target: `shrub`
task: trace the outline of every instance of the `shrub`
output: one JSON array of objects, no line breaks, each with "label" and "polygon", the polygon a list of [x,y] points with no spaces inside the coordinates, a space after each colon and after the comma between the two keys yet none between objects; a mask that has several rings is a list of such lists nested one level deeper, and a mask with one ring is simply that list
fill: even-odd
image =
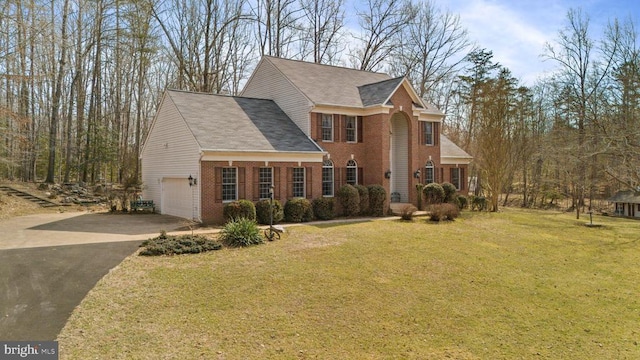
[{"label": "shrub", "polygon": [[284,210],[284,217],[287,222],[307,222],[313,220],[313,210],[310,202],[305,198],[297,198],[289,200],[285,205]]},{"label": "shrub", "polygon": [[409,204],[404,206],[401,210],[401,219],[404,220],[409,221],[413,219],[414,212],[415,213],[418,209],[414,206]]},{"label": "shrub", "polygon": [[237,218],[228,221],[220,232],[219,239],[224,245],[231,247],[242,247],[264,243],[256,222],[253,220],[245,218]]},{"label": "shrub", "polygon": [[456,186],[448,182],[445,182],[441,184],[441,185],[444,191],[444,197],[443,202],[451,203],[455,203],[457,199],[456,195],[457,191]]},{"label": "shrub", "polygon": [[449,203],[444,203],[440,204],[435,204],[430,207],[430,220],[435,221],[441,221],[448,220],[452,221],[459,216],[460,210],[456,205]]},{"label": "shrub", "polygon": [[367,187],[362,185],[358,184],[354,186],[358,192],[360,200],[359,205],[359,212],[361,215],[365,215],[369,214],[370,209],[369,208],[369,192]]},{"label": "shrub", "polygon": [[158,237],[146,240],[139,246],[143,248],[138,255],[145,256],[175,255],[197,253],[221,249],[222,245],[201,235],[168,236],[164,230]]},{"label": "shrub", "polygon": [[[266,225],[270,225],[270,200],[266,199],[258,201],[255,205],[256,211],[256,219],[259,224]],[[283,220],[284,216],[283,208],[280,202],[274,199],[273,202],[273,224],[276,224]]]},{"label": "shrub", "polygon": [[313,212],[316,218],[322,220],[332,220],[335,216],[335,203],[334,198],[327,198],[323,197],[321,198],[317,198],[312,201]]},{"label": "shrub", "polygon": [[458,195],[458,199],[459,207],[461,210],[468,207],[469,201],[467,197],[463,195]]},{"label": "shrub", "polygon": [[255,206],[251,201],[247,200],[238,200],[225,204],[223,210],[223,215],[226,221],[241,218],[245,218],[251,220],[256,220],[256,210]]},{"label": "shrub", "polygon": [[431,183],[424,186],[423,191],[425,198],[426,204],[431,205],[435,204],[439,204],[443,202],[445,198],[445,192],[443,188],[440,184],[435,183]]},{"label": "shrub", "polygon": [[371,216],[384,216],[384,209],[385,211],[384,205],[386,198],[386,191],[383,186],[379,185],[368,185],[369,199],[369,208]]},{"label": "shrub", "polygon": [[342,208],[343,214],[346,216],[354,216],[360,214],[360,199],[358,191],[353,185],[346,184],[339,189],[337,193],[338,200]]},{"label": "shrub", "polygon": [[482,211],[487,209],[487,201],[485,197],[481,196],[472,196],[471,199],[471,211],[475,210]]}]

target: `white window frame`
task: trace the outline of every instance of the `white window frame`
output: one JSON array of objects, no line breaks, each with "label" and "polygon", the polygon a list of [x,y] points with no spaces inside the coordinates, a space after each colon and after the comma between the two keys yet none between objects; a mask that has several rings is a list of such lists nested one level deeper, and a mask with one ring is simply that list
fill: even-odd
[{"label": "white window frame", "polygon": [[[424,145],[431,146],[435,145],[435,123],[433,122],[423,122],[423,129]],[[430,131],[429,133],[429,129],[430,127]]]},{"label": "white window frame", "polygon": [[[294,198],[305,198],[306,196],[306,169],[303,167],[294,167],[292,170],[292,193]],[[296,180],[296,171],[302,171],[302,179],[300,180],[301,179]],[[302,195],[296,193],[297,186],[302,188]]]},{"label": "white window frame", "polygon": [[[321,138],[323,142],[333,142],[334,140],[334,119],[332,114],[323,114],[325,113],[321,114]],[[329,128],[325,126],[325,120],[330,120],[330,135],[330,139],[325,139],[325,130]]]},{"label": "white window frame", "polygon": [[[273,176],[274,172],[272,167],[260,167],[258,173],[258,185],[259,199],[262,200],[266,199],[270,199],[270,194],[271,186],[273,186]],[[263,170],[269,170],[270,178],[268,182],[263,181]],[[266,197],[262,196],[266,194]]]},{"label": "white window frame", "polygon": [[[334,190],[334,184],[335,174],[334,170],[335,168],[333,162],[330,160],[326,160],[323,162],[322,181],[322,191],[323,197],[333,197],[335,193]],[[325,194],[325,184],[331,185],[330,186],[330,194]],[[325,179],[325,170],[330,170],[330,179],[326,180]]]},{"label": "white window frame", "polygon": [[[221,197],[223,203],[230,202],[238,200],[238,167],[223,167],[221,170],[221,186],[222,192]],[[225,191],[225,187],[229,186],[233,185],[234,189],[234,194],[233,199],[225,199],[226,192]],[[234,177],[234,183],[225,182],[225,172],[233,169]]]},{"label": "white window frame", "polygon": [[[435,181],[435,166],[433,162],[434,161],[428,161],[425,166],[425,184],[434,183]],[[428,178],[431,177],[431,179]]]},{"label": "white window frame", "polygon": [[[346,183],[354,186],[359,183],[358,182],[358,171],[357,162],[352,159],[347,162],[346,181]],[[351,177],[350,175],[351,170],[353,173]],[[349,178],[352,177],[352,179]]]},{"label": "white window frame", "polygon": [[[346,142],[351,143],[357,143],[358,138],[357,127],[357,122],[358,120],[356,116],[345,116],[346,139]],[[349,122],[352,120],[353,127],[351,129],[349,126]],[[352,140],[348,139],[350,138],[350,132],[351,132],[353,136]]]}]

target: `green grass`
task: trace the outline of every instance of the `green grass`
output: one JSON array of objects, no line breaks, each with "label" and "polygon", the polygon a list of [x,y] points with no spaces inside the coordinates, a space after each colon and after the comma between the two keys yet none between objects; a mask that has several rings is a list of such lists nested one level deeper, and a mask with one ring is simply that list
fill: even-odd
[{"label": "green grass", "polygon": [[101,281],[75,312],[60,335],[61,359],[379,359],[640,359],[640,256],[640,221],[600,217],[594,218],[603,228],[588,228],[568,214],[508,209],[501,213],[464,213],[456,222],[435,224],[418,217],[413,222],[381,221],[336,225],[291,227],[283,240],[251,248],[223,250],[204,254],[158,258],[130,257]]}]

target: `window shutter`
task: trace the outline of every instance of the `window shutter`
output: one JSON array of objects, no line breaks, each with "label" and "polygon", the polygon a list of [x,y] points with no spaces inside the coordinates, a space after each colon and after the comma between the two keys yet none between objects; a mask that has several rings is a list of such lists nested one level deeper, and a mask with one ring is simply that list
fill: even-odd
[{"label": "window shutter", "polygon": [[338,193],[337,192],[342,185],[342,173],[343,168],[334,166],[334,193]]},{"label": "window shutter", "polygon": [[419,121],[418,134],[418,143],[419,145],[423,145],[425,144],[424,135],[425,124],[423,121]]},{"label": "window shutter", "polygon": [[252,185],[253,190],[252,197],[253,201],[258,201],[260,196],[259,195],[259,167],[253,167],[253,187]]},{"label": "window shutter", "polygon": [[340,134],[340,141],[345,142],[346,142],[347,138],[346,131],[346,117],[343,115],[339,115],[340,121],[339,120],[340,126],[339,124]]},{"label": "window shutter", "polygon": [[222,168],[220,167],[215,167],[214,170],[214,202],[218,203],[222,202]]},{"label": "window shutter", "polygon": [[238,167],[237,169],[238,199],[245,199],[246,195],[246,171],[245,167]]},{"label": "window shutter", "polygon": [[364,184],[363,179],[364,181],[363,173],[363,169],[362,167],[358,167],[357,170],[357,184],[363,185]]},{"label": "window shutter", "polygon": [[291,167],[287,167],[287,199],[289,199],[293,198],[293,168]]},{"label": "window shutter", "polygon": [[465,180],[464,169],[465,168],[460,168],[459,177],[460,175],[460,190],[462,190],[466,188]]},{"label": "window shutter", "polygon": [[315,117],[316,119],[316,131],[315,138],[317,142],[322,141],[323,137],[322,139],[322,115],[321,113],[317,113]]},{"label": "window shutter", "polygon": [[440,131],[439,127],[439,123],[434,123],[433,127],[434,137],[434,145],[439,145],[439,135]]},{"label": "window shutter", "polygon": [[363,118],[362,116],[358,116],[356,121],[357,123],[357,141],[358,143],[362,143],[363,141]]},{"label": "window shutter", "polygon": [[281,181],[280,174],[280,167],[274,167],[272,168],[273,174],[272,172],[273,181],[272,185],[274,186],[274,199],[280,199],[281,194],[280,193],[280,185]]},{"label": "window shutter", "polygon": [[307,199],[312,199],[313,193],[312,188],[313,190],[312,173],[312,167],[306,167],[305,170],[305,194]]}]

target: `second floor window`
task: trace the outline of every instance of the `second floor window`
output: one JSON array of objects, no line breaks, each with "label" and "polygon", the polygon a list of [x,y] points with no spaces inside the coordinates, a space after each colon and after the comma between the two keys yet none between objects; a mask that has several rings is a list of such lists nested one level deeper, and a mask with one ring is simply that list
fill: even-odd
[{"label": "second floor window", "polygon": [[349,142],[357,142],[357,121],[355,116],[346,116],[345,118],[346,136],[346,141]]},{"label": "second floor window", "polygon": [[349,160],[347,163],[346,176],[346,180],[347,184],[354,185],[358,184],[357,171],[357,164],[355,160]]},{"label": "second floor window", "polygon": [[423,136],[424,145],[433,145],[435,144],[434,131],[434,123],[432,122],[422,122]]},{"label": "second floor window", "polygon": [[259,169],[259,199],[270,199],[270,191],[273,180],[273,175],[272,177],[273,172],[271,167],[263,167]]},{"label": "second floor window", "polygon": [[321,119],[322,125],[321,123],[322,139],[324,141],[333,141],[333,115],[329,114],[322,114]]},{"label": "second floor window", "polygon": [[293,168],[293,177],[292,182],[293,190],[293,197],[305,197],[305,168]]}]

